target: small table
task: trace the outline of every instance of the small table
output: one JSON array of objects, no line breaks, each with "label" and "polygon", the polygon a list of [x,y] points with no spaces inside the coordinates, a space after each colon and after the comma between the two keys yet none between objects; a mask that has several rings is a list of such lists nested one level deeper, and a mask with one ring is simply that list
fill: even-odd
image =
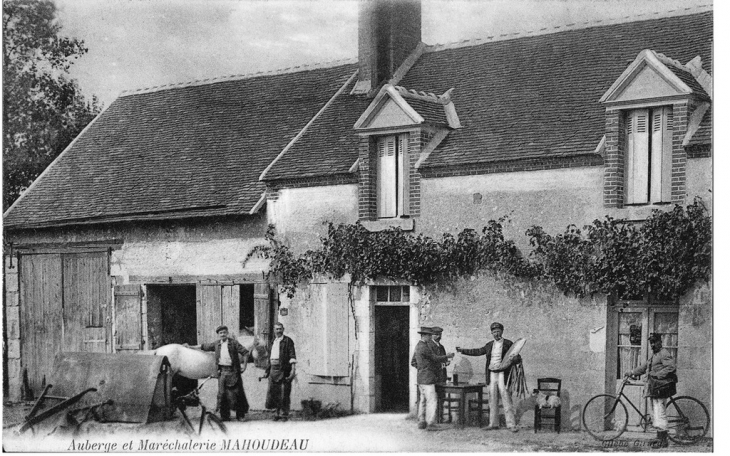
[{"label": "small table", "polygon": [[[442,392],[446,394],[456,394],[459,400],[457,422],[457,426],[461,427],[466,424],[467,402],[467,396],[472,393],[476,393],[479,401],[480,407],[483,399],[483,391],[484,383],[472,384],[460,383],[456,385],[452,383],[447,383],[442,385],[437,384],[436,387],[437,393]],[[480,409],[479,418],[479,424],[481,428],[481,411]]]}]

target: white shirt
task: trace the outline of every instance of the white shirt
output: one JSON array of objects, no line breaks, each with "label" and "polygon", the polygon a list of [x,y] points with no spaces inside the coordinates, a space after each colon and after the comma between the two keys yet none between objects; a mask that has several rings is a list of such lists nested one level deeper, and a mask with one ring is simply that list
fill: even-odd
[{"label": "white shirt", "polygon": [[490,362],[490,366],[496,366],[501,363],[502,359],[502,353],[503,343],[504,339],[500,339],[499,341],[495,340],[492,349]]},{"label": "white shirt", "polygon": [[280,343],[283,339],[283,335],[282,337],[277,338],[273,341],[272,346],[270,357],[271,360],[279,360],[280,352]]},{"label": "white shirt", "polygon": [[221,345],[219,365],[226,366],[232,366],[232,359],[231,359],[228,347],[228,340],[222,342]]}]

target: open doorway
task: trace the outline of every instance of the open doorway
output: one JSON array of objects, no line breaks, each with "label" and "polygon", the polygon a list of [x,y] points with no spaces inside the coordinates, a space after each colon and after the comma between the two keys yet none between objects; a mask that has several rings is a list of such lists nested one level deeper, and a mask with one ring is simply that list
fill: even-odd
[{"label": "open doorway", "polygon": [[[180,344],[187,343],[193,345],[197,344],[196,301],[196,285],[147,285],[147,327],[149,350],[153,350],[167,344]],[[186,394],[197,387],[197,381],[176,376],[172,379],[172,386],[177,396]]]},{"label": "open doorway", "polygon": [[408,305],[386,306],[375,305],[374,310],[375,348],[374,346],[375,370],[376,412],[407,412],[409,408],[409,315],[410,309]]}]

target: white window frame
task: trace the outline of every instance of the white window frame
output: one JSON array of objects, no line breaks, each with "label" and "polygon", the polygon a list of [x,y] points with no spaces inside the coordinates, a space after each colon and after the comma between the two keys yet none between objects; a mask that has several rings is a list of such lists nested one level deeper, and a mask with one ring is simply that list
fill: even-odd
[{"label": "white window frame", "polygon": [[408,188],[409,182],[408,133],[378,137],[376,143],[376,198],[377,218],[395,218],[409,215],[409,193]]},{"label": "white window frame", "polygon": [[668,106],[630,110],[627,114],[626,169],[626,181],[625,204],[658,204],[671,202],[672,154],[673,119],[672,108]]}]

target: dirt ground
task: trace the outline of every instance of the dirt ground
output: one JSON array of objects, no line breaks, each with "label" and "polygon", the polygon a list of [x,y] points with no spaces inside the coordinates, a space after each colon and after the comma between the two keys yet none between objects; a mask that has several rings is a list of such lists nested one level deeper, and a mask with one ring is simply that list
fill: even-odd
[{"label": "dirt ground", "polygon": [[[62,420],[51,420],[34,432],[28,431],[19,436],[14,432],[31,406],[23,404],[3,407],[3,451],[83,451],[106,452],[153,451],[256,451],[361,452],[648,452],[713,452],[712,438],[691,446],[672,445],[667,449],[660,450],[649,447],[650,434],[627,432],[610,446],[604,445],[583,432],[536,432],[526,428],[515,434],[506,430],[490,431],[473,426],[458,428],[451,424],[444,424],[436,431],[417,430],[416,422],[403,414],[364,414],[312,421],[304,420],[297,414],[288,422],[273,422],[271,412],[258,411],[250,413],[245,422],[227,422],[227,435],[206,427],[199,437],[186,433],[180,414],[176,413],[172,420],[148,424],[102,423],[84,423],[75,436],[63,426]],[[199,416],[199,409],[188,409],[193,420]]]}]

